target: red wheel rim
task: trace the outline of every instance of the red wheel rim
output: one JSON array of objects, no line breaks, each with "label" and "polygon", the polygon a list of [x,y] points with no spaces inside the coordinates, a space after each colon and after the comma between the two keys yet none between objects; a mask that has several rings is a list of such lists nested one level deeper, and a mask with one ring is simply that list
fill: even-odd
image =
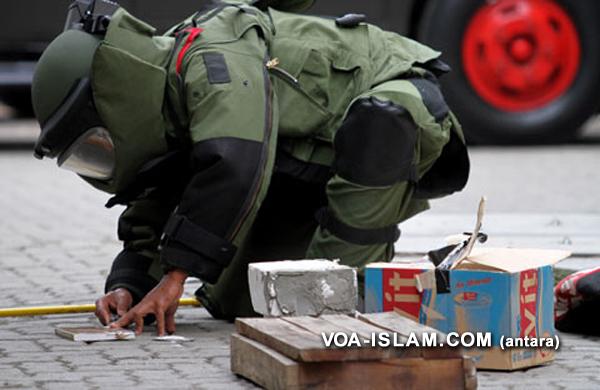
[{"label": "red wheel rim", "polygon": [[464,37],[462,55],[465,74],[478,95],[491,105],[505,111],[518,112],[532,110],[545,106],[566,92],[572,84],[579,70],[581,50],[578,32],[567,12],[552,0],[502,0],[488,3],[477,11],[467,27]]}]

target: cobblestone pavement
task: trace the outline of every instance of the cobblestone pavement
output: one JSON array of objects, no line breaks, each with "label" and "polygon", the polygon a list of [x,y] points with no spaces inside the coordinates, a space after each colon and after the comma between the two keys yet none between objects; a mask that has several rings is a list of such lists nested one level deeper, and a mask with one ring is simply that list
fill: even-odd
[{"label": "cobblestone pavement", "polygon": [[[0,307],[93,302],[102,292],[103,282],[112,258],[119,248],[116,238],[116,218],[121,210],[106,210],[102,207],[107,197],[95,192],[72,174],[56,169],[51,162],[37,162],[30,157],[30,152],[0,152],[0,175],[2,182],[0,193]],[[0,388],[52,388],[65,389],[130,387],[149,388],[194,388],[223,389],[252,388],[251,384],[230,374],[228,338],[233,329],[231,324],[211,319],[202,308],[181,308],[177,314],[178,334],[196,339],[190,343],[160,343],[152,340],[154,328],[147,329],[142,336],[133,341],[113,343],[79,344],[54,336],[54,327],[64,324],[95,324],[94,316],[86,314],[79,315],[0,319]],[[562,347],[554,364],[515,373],[479,372],[480,388],[600,388],[600,339],[561,334]],[[186,286],[186,294],[190,294],[199,285],[191,281]]]}]

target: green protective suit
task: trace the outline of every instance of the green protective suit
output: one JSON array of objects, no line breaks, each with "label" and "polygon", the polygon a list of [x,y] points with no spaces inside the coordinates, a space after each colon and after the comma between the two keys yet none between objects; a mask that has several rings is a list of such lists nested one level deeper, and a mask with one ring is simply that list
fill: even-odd
[{"label": "green protective suit", "polygon": [[411,40],[367,24],[300,15],[236,4],[222,6],[189,18],[163,36],[154,36],[154,30],[120,9],[112,18],[107,34],[96,55],[92,75],[96,106],[107,127],[123,134],[123,140],[115,140],[119,166],[113,183],[91,183],[117,194],[111,202],[129,205],[119,220],[119,236],[125,248],[116,258],[105,288],[127,287],[139,301],[157,282],[166,268],[179,267],[206,282],[197,295],[216,318],[253,315],[247,284],[247,263],[257,261],[306,258],[329,258],[359,268],[370,262],[391,260],[397,224],[428,208],[427,199],[447,195],[464,187],[468,174],[468,158],[459,124],[445,104],[434,78],[445,70],[437,52]]}]

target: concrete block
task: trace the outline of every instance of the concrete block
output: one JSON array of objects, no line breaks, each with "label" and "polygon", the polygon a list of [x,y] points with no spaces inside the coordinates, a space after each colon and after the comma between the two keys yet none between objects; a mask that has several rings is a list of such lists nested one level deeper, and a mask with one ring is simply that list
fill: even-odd
[{"label": "concrete block", "polygon": [[253,263],[249,265],[248,276],[252,302],[255,310],[262,315],[271,317],[331,314],[351,314],[356,310],[358,293],[356,269],[327,260],[298,260],[296,261],[284,261]]}]

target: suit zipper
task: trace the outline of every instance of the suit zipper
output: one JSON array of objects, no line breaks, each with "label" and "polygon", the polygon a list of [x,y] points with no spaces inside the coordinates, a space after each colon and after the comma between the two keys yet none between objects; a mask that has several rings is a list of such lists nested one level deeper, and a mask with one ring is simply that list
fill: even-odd
[{"label": "suit zipper", "polygon": [[268,71],[268,62],[267,65],[264,69],[263,73],[264,77],[266,101],[265,114],[265,137],[261,154],[260,168],[260,173],[256,176],[251,195],[249,197],[245,203],[240,213],[239,221],[235,227],[228,236],[231,242],[235,238],[244,223],[249,215],[252,208],[260,191],[262,182],[263,182],[268,161],[269,155],[273,116],[272,107],[272,98],[273,93]]},{"label": "suit zipper", "polygon": [[277,57],[270,60],[266,63],[266,67],[270,74],[272,74],[276,77],[284,81],[302,95],[318,109],[324,113],[324,114],[331,115],[326,108],[322,106],[319,102],[315,101],[314,98],[303,89],[298,79],[286,70],[279,67],[280,62]]},{"label": "suit zipper", "polygon": [[295,88],[300,89],[300,85],[298,79],[284,69],[278,67],[280,62],[278,58],[273,58],[266,63],[266,66],[269,71],[285,81]]}]

